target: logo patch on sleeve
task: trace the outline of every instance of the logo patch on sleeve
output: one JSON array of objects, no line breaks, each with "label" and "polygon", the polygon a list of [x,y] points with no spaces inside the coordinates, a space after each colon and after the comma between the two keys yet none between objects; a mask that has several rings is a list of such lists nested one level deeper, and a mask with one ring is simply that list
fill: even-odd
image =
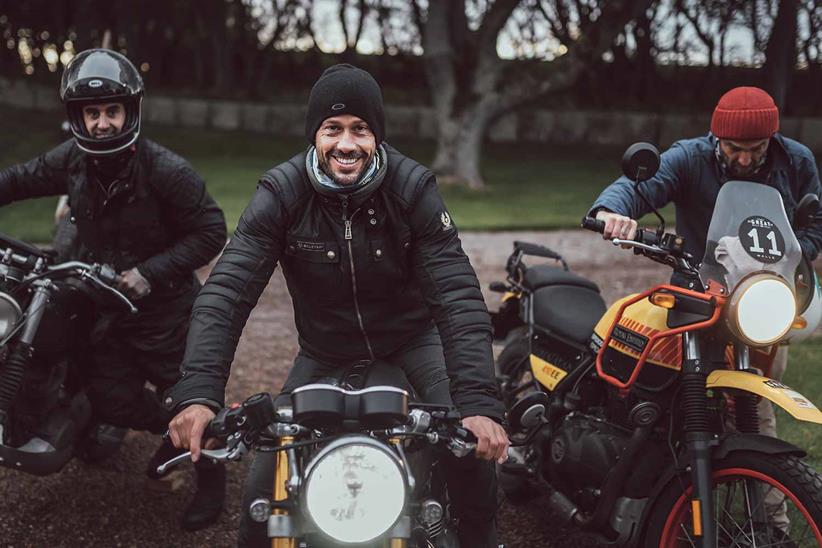
[{"label": "logo patch on sleeve", "polygon": [[443,231],[447,231],[453,229],[452,219],[447,211],[443,211],[440,216],[440,219],[443,226]]}]

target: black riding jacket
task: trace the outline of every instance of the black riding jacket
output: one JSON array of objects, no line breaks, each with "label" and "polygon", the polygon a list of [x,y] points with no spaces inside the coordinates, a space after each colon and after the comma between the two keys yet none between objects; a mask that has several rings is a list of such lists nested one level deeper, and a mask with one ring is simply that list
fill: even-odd
[{"label": "black riding jacket", "polygon": [[463,416],[482,415],[501,420],[503,412],[493,375],[491,322],[477,280],[430,171],[390,147],[379,147],[383,165],[375,180],[353,194],[343,195],[326,189],[308,173],[305,151],[264,174],[231,240],[196,301],[189,330],[182,379],[170,393],[165,403],[174,408],[194,400],[223,403],[225,386],[238,339],[250,313],[269,280],[278,261],[281,265],[293,303],[300,346],[319,359],[343,366],[359,360],[372,360],[387,356],[435,322],[441,337],[454,401]]},{"label": "black riding jacket", "polygon": [[90,158],[71,140],[32,160],[0,171],[0,205],[29,198],[68,194],[72,220],[77,226],[77,236],[81,245],[81,260],[109,264],[119,272],[136,267],[151,285],[151,294],[137,303],[139,309],[162,307],[170,298],[194,292],[197,282],[193,271],[208,263],[223,247],[227,235],[223,213],[208,193],[204,182],[184,159],[156,143],[143,138],[138,143],[134,156],[113,183],[99,180]]}]

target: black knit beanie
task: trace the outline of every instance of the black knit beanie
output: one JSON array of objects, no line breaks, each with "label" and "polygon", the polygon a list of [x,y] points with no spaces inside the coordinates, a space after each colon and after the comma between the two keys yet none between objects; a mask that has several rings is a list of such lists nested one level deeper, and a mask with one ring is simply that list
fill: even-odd
[{"label": "black knit beanie", "polygon": [[309,96],[305,128],[308,143],[314,144],[316,133],[324,120],[330,117],[346,114],[357,116],[366,122],[375,136],[378,146],[385,138],[385,120],[381,90],[375,79],[366,71],[347,64],[337,64],[325,70],[313,86]]}]

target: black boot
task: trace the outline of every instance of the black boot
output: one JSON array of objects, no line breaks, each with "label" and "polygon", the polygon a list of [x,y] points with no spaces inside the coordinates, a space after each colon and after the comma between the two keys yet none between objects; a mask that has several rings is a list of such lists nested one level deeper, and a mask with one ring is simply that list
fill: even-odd
[{"label": "black boot", "polygon": [[187,531],[195,531],[212,525],[216,520],[222,510],[225,494],[226,473],[224,465],[207,462],[200,462],[195,465],[197,476],[197,489],[192,499],[180,519],[180,526]]},{"label": "black boot", "polygon": [[99,463],[105,460],[118,451],[128,431],[128,429],[115,426],[103,423],[96,423],[89,427],[84,438],[78,445],[76,452],[76,456],[86,463],[93,464]]},{"label": "black boot", "polygon": [[170,473],[158,474],[157,469],[160,465],[185,452],[185,449],[179,449],[174,447],[170,439],[163,439],[161,443],[149,461],[146,472],[146,476],[152,480],[158,480]]}]

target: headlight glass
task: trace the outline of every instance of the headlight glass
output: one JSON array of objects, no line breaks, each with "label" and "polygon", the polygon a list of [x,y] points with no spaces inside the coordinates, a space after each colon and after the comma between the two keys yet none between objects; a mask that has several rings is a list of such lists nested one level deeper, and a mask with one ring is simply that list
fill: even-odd
[{"label": "headlight glass", "polygon": [[8,335],[18,322],[22,314],[20,307],[14,299],[5,293],[0,293],[0,341]]},{"label": "headlight glass", "polygon": [[360,442],[350,442],[320,454],[312,465],[304,492],[307,513],[319,530],[334,540],[344,543],[360,543],[370,541],[386,533],[399,518],[405,504],[405,485],[404,476],[399,464],[385,449],[368,443]]},{"label": "headlight glass", "polygon": [[793,292],[786,283],[777,278],[768,277],[754,281],[748,285],[739,287],[741,294],[733,298],[736,302],[735,311],[736,316],[735,320],[741,335],[752,343],[762,345],[771,344],[777,341],[789,331],[796,317],[796,302]]}]

